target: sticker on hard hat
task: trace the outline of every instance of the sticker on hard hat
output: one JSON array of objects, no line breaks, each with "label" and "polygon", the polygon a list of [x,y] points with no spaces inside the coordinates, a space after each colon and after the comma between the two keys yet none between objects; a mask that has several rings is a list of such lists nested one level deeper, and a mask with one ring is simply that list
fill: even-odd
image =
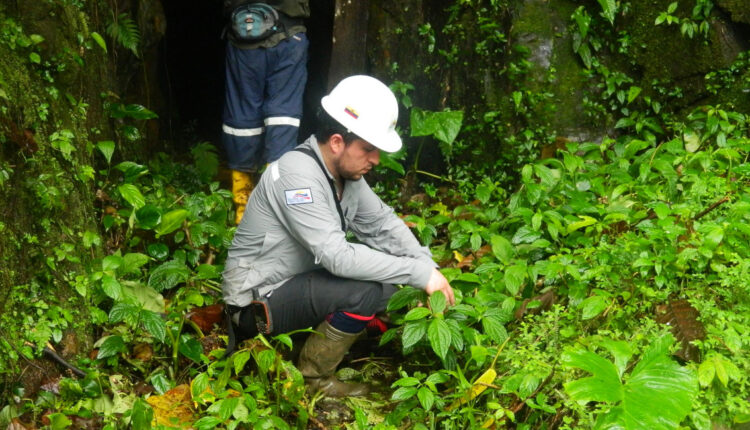
[{"label": "sticker on hard hat", "polygon": [[286,200],[287,205],[292,205],[313,203],[312,194],[310,188],[302,188],[304,189],[285,190],[285,194]]},{"label": "sticker on hard hat", "polygon": [[345,107],[344,111],[355,119],[358,119],[359,114],[353,109],[349,107]]}]

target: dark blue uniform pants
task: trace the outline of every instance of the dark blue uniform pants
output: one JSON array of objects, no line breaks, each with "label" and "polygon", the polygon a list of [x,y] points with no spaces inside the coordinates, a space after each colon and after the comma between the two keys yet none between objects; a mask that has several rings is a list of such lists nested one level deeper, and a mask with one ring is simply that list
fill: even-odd
[{"label": "dark blue uniform pants", "polygon": [[[398,290],[395,286],[378,282],[353,280],[339,277],[321,269],[296,276],[272,292],[268,298],[268,302],[273,322],[273,335],[310,327],[315,327],[329,315],[335,312],[342,312],[356,316],[370,317],[379,312],[385,311],[389,299]],[[257,332],[252,313],[243,311],[240,317],[239,327],[242,338],[254,336]]]},{"label": "dark blue uniform pants", "polygon": [[227,155],[229,169],[248,172],[269,162],[274,161],[296,146],[302,109],[303,94],[307,78],[306,67],[309,43],[305,33],[299,33],[282,41],[273,48],[240,49],[228,42],[226,53],[226,75],[225,104],[223,117],[222,138]]}]

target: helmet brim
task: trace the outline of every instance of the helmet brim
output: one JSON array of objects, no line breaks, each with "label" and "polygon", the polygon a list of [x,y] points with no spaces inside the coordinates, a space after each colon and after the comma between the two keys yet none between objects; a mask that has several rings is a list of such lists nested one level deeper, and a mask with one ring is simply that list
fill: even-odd
[{"label": "helmet brim", "polygon": [[361,126],[356,119],[347,114],[344,106],[339,106],[332,100],[330,96],[324,96],[321,100],[321,105],[328,114],[351,132],[356,134],[369,143],[381,150],[390,153],[398,151],[402,146],[402,141],[395,129],[385,133],[376,133]]}]

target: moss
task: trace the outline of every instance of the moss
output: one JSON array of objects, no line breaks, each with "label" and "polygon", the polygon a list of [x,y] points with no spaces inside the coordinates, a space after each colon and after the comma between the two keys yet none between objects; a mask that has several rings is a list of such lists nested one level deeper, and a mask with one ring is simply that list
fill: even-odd
[{"label": "moss", "polygon": [[716,5],[729,13],[733,21],[746,24],[750,24],[750,3],[745,0],[715,0]]}]

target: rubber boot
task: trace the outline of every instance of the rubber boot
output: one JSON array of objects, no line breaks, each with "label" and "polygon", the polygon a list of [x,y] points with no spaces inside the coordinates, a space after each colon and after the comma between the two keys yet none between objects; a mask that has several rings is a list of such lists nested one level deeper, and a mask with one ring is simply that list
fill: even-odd
[{"label": "rubber boot", "polygon": [[354,397],[367,395],[371,389],[368,385],[355,383],[345,383],[338,380],[335,376],[336,368],[355,340],[359,337],[360,333],[345,333],[332,326],[325,320],[316,329],[317,333],[311,333],[304,345],[300,353],[298,368],[304,377],[307,387],[308,393],[313,394],[318,391],[330,397]]},{"label": "rubber boot", "polygon": [[235,204],[235,219],[236,225],[239,225],[242,219],[251,191],[252,193],[253,186],[252,179],[249,173],[233,170],[232,171],[232,185],[233,201]]}]

